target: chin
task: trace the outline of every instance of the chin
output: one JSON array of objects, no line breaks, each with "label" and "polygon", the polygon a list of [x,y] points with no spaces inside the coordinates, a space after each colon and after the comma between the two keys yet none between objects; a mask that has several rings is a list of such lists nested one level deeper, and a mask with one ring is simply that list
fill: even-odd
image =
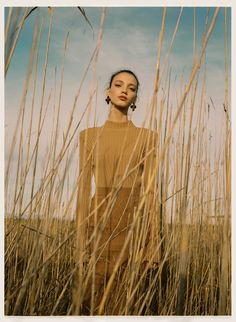
[{"label": "chin", "polygon": [[122,102],[116,102],[118,103],[114,103],[114,107],[115,105],[116,107],[125,109],[129,107],[131,105],[126,102],[120,103]]},{"label": "chin", "polygon": [[118,104],[116,105],[115,106],[115,107],[121,110],[124,110],[129,108],[129,105],[124,105],[126,106]]}]

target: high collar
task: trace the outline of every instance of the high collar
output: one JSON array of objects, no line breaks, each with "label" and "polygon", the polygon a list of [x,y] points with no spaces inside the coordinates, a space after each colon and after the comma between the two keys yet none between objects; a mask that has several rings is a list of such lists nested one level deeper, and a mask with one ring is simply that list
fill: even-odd
[{"label": "high collar", "polygon": [[128,120],[130,121],[120,122],[116,122],[108,120],[104,123],[104,128],[109,129],[122,129],[132,126],[134,126],[132,122],[132,121]]}]

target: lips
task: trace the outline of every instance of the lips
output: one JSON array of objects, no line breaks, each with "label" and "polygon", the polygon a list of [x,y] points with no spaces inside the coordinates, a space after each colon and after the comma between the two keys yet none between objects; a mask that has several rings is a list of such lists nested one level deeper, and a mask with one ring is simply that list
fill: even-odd
[{"label": "lips", "polygon": [[119,96],[119,99],[123,101],[126,101],[127,99],[127,97],[123,96]]}]

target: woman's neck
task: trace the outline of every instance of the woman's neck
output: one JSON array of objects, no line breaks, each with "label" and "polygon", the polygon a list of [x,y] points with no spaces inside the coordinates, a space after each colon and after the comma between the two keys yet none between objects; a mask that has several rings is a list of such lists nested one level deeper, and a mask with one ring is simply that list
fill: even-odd
[{"label": "woman's neck", "polygon": [[123,111],[120,111],[119,109],[112,107],[110,112],[108,116],[108,121],[117,122],[118,124],[118,122],[122,123],[124,122],[128,122],[127,110]]},{"label": "woman's neck", "polygon": [[133,125],[132,121],[128,121],[128,120],[124,122],[120,122],[108,120],[106,120],[106,122],[104,124],[104,128],[109,129],[123,129],[131,127],[133,127]]}]

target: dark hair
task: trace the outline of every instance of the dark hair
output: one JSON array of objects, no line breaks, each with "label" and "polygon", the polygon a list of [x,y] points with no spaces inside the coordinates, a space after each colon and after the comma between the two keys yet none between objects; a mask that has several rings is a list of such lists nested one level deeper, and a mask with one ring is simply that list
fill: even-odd
[{"label": "dark hair", "polygon": [[136,79],[137,83],[137,91],[140,84],[139,85],[139,81],[136,75],[130,70],[122,69],[124,70],[120,70],[118,71],[113,74],[112,75],[110,79],[109,88],[111,87],[113,79],[114,79],[114,77],[121,73],[126,73],[130,74]]}]

